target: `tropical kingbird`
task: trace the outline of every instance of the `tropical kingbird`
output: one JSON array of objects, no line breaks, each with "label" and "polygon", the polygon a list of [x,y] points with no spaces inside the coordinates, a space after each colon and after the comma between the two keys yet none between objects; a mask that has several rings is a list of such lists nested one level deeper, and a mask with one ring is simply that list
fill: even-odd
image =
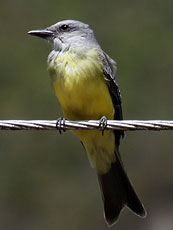
[{"label": "tropical kingbird", "polygon": [[[116,63],[102,50],[95,37],[93,32],[88,25],[79,21],[71,20],[64,20],[44,29],[38,30],[33,30],[28,33],[48,40],[52,46],[52,50],[48,57],[48,69],[51,78],[53,89],[63,111],[65,118],[72,120],[98,120],[107,122],[103,118],[119,120],[123,119],[122,115],[121,100],[120,92],[115,78],[116,72]],[[120,138],[124,135],[122,131],[105,130],[103,134],[101,130],[74,130],[73,132],[78,136],[86,151],[92,167],[96,169],[104,205],[104,213],[106,221],[110,226],[116,222],[123,207],[127,205],[137,216],[145,217],[146,213],[144,208],[137,196],[126,174],[120,155],[119,150]]]}]

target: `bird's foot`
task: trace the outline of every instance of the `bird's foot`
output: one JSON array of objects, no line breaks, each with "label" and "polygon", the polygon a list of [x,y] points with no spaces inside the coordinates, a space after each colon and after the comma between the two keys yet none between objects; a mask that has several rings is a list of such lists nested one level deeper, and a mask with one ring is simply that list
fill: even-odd
[{"label": "bird's foot", "polygon": [[100,120],[99,121],[99,127],[102,131],[102,137],[104,134],[104,130],[106,129],[107,125],[107,120],[106,116],[102,116]]},{"label": "bird's foot", "polygon": [[63,130],[64,133],[66,130],[61,127],[65,125],[65,118],[63,117],[59,117],[61,118],[58,118],[56,123],[56,127],[61,135]]}]

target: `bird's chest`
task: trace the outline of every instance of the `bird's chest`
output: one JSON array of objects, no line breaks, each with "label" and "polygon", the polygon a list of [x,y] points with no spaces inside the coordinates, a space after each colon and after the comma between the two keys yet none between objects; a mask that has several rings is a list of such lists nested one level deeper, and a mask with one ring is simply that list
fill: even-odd
[{"label": "bird's chest", "polygon": [[88,59],[77,59],[72,55],[68,55],[68,58],[62,57],[58,57],[55,62],[57,67],[49,70],[51,75],[53,88],[65,115],[69,119],[75,120],[82,119],[99,119],[101,116],[106,115],[112,118],[113,111],[113,107],[111,98],[109,94],[108,89],[104,77],[101,64],[98,60]]}]

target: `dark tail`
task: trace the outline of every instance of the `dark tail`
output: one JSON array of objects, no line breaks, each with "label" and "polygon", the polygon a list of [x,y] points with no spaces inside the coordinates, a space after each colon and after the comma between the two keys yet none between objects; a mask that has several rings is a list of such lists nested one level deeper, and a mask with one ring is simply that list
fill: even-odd
[{"label": "dark tail", "polygon": [[108,173],[107,173],[103,175],[98,175],[99,182],[102,193],[102,197],[104,204],[104,211],[106,222],[110,225],[114,224],[116,222],[123,207],[126,205],[137,215],[141,217],[145,217],[146,216],[146,212],[142,204],[138,198],[127,176],[122,163],[118,152],[118,154],[116,154],[116,162],[112,164],[111,168]]}]

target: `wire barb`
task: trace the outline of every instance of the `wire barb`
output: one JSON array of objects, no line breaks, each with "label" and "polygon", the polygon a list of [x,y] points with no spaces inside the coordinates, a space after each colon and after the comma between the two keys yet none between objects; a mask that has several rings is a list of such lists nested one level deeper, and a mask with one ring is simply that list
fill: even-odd
[{"label": "wire barb", "polygon": [[[173,130],[173,120],[107,120],[107,125],[106,129],[117,130],[131,131],[140,130],[151,130],[155,131],[168,130]],[[57,130],[56,126],[57,120],[0,120],[0,130]],[[65,120],[63,124],[62,125],[62,129],[66,130],[83,129],[100,129],[99,120],[89,120],[77,121]]]}]

